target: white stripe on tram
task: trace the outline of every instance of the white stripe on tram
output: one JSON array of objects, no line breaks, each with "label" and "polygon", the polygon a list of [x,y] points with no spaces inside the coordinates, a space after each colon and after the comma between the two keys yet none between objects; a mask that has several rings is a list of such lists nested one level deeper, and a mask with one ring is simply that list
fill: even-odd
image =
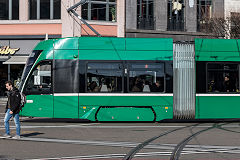
[{"label": "white stripe on tram", "polygon": [[[141,96],[139,97],[144,96],[148,96],[152,97],[150,96],[168,97],[173,96],[173,93],[162,93],[158,94],[154,93],[142,93],[144,94],[140,93],[139,94],[133,93],[54,93],[54,96]],[[219,97],[225,97],[223,96],[229,97],[236,96],[240,96],[240,94],[196,94],[196,96],[202,97],[206,96]]]},{"label": "white stripe on tram", "polygon": [[148,93],[139,94],[131,93],[54,93],[54,96],[157,96],[161,97],[162,96],[164,97],[169,96],[173,96],[173,94],[171,93],[156,94]]},{"label": "white stripe on tram", "polygon": [[52,95],[57,96],[78,96],[78,93],[55,93]]},{"label": "white stripe on tram", "polygon": [[222,97],[226,96],[227,97],[240,96],[240,94],[221,94],[215,93],[217,94],[196,94],[196,96],[209,96]]}]

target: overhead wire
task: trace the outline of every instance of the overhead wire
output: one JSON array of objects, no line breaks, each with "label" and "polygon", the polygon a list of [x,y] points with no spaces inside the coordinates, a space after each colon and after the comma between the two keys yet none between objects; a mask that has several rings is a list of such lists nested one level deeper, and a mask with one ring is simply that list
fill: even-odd
[{"label": "overhead wire", "polygon": [[[76,19],[72,14],[69,14],[74,20],[84,31],[87,35],[90,35],[83,26],[81,22],[79,23]],[[63,2],[61,2],[63,5],[66,11],[67,11],[68,8],[67,8]],[[81,32],[81,31],[77,26],[77,28],[79,32],[80,34]],[[75,26],[71,26],[72,31],[74,27]],[[76,11],[78,7],[74,9]]]}]

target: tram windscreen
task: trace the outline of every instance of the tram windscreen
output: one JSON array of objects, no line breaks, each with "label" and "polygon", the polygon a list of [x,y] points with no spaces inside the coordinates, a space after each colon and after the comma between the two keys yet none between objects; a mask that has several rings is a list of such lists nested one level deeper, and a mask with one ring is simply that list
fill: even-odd
[{"label": "tram windscreen", "polygon": [[21,79],[19,87],[20,92],[21,91],[25,80],[26,80],[26,78],[34,64],[37,59],[42,51],[43,50],[33,50],[33,51],[28,58],[28,59],[24,68]]}]

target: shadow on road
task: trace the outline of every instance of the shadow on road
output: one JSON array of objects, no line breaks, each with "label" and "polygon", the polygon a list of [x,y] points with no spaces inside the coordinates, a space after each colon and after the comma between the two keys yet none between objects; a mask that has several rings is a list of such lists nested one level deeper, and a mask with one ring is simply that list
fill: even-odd
[{"label": "shadow on road", "polygon": [[20,136],[26,137],[30,137],[40,135],[45,133],[38,132],[34,132],[32,133],[23,134]]},{"label": "shadow on road", "polygon": [[87,120],[76,119],[60,118],[30,118],[28,119],[22,119],[21,122],[36,123],[91,123],[91,121]]}]

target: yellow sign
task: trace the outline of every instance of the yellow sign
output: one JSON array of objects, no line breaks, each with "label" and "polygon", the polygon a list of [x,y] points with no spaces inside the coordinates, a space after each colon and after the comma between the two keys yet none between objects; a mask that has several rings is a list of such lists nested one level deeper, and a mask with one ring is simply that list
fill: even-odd
[{"label": "yellow sign", "polygon": [[11,48],[8,46],[2,46],[4,47],[0,48],[0,54],[2,55],[6,55],[10,54],[11,55],[16,54],[14,53],[20,49],[21,48]]}]

